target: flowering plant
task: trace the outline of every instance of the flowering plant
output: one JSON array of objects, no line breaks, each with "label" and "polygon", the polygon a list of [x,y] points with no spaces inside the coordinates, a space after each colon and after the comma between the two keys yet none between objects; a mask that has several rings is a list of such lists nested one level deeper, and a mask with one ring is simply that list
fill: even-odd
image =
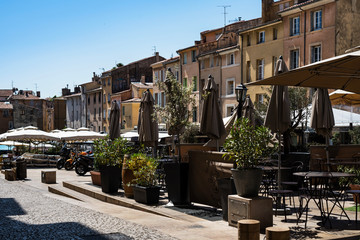
[{"label": "flowering plant", "polygon": [[135,178],[133,181],[135,184],[146,187],[153,186],[155,186],[157,182],[157,175],[156,171],[158,164],[157,160],[142,153],[138,153],[134,154],[128,159],[126,161],[127,168],[133,171]]},{"label": "flowering plant", "polygon": [[237,169],[242,169],[255,168],[259,163],[262,158],[270,156],[274,152],[275,148],[271,133],[269,129],[263,126],[254,127],[250,122],[248,118],[241,118],[236,121],[231,129],[230,133],[224,144],[224,148],[226,152],[223,156],[224,159],[235,161]]}]

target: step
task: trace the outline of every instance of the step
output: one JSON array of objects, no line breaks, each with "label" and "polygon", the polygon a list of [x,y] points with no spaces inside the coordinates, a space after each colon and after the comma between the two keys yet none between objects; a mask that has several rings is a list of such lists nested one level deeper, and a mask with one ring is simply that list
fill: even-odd
[{"label": "step", "polygon": [[105,202],[125,207],[146,212],[174,219],[183,220],[190,222],[198,222],[199,218],[191,215],[167,208],[163,205],[148,205],[137,203],[134,199],[126,198],[120,190],[118,194],[108,194],[102,192],[101,187],[95,186],[89,183],[81,182],[74,182],[66,181],[62,183],[64,187],[88,196],[99,200]]},{"label": "step", "polygon": [[56,194],[70,198],[80,201],[84,202],[85,201],[79,193],[75,191],[73,191],[68,188],[66,188],[60,185],[51,185],[53,186],[48,186],[48,191],[52,193]]}]

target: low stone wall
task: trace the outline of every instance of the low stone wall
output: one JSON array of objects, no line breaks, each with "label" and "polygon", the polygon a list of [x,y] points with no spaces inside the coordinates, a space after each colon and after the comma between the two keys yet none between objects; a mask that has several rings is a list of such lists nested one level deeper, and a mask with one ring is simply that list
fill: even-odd
[{"label": "low stone wall", "polygon": [[221,208],[219,191],[217,184],[217,179],[224,178],[229,178],[231,175],[231,169],[234,165],[222,159],[223,152],[205,151],[189,151],[189,177],[190,197],[190,201],[195,203],[199,203]]}]

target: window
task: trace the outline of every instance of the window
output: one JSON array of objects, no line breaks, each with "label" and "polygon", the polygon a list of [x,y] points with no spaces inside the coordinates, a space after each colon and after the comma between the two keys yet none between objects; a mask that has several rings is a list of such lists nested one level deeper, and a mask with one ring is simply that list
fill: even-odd
[{"label": "window", "polygon": [[94,108],[94,116],[93,117],[95,121],[96,118],[96,108]]},{"label": "window", "polygon": [[196,50],[192,50],[191,53],[192,62],[196,62]]},{"label": "window", "polygon": [[261,60],[257,60],[257,80],[260,80],[264,78],[264,59],[259,59]]},{"label": "window", "polygon": [[235,79],[233,78],[229,79],[227,79],[226,82],[226,95],[234,95],[235,93],[234,88],[235,90]]},{"label": "window", "polygon": [[285,5],[281,4],[279,6],[279,11],[283,11],[284,10],[284,6]]},{"label": "window", "polygon": [[274,28],[273,31],[273,40],[277,40],[277,36],[278,32],[277,28]]},{"label": "window", "polygon": [[284,7],[285,9],[289,7],[290,5],[289,1],[288,3],[287,1],[284,5]]},{"label": "window", "polygon": [[96,101],[96,92],[93,96],[93,102],[95,105]]},{"label": "window", "polygon": [[317,11],[313,12],[311,14],[311,31],[313,31],[317,30],[322,29],[322,10]]},{"label": "window", "polygon": [[4,111],[3,109],[3,117],[5,118],[9,117],[9,110],[5,109]]},{"label": "window", "polygon": [[99,93],[98,98],[98,102],[101,103],[101,93]]},{"label": "window", "polygon": [[187,64],[187,53],[184,53],[183,56],[183,64]]},{"label": "window", "polygon": [[159,105],[158,97],[158,93],[155,93],[154,96],[155,104],[158,105]]},{"label": "window", "polygon": [[165,92],[161,92],[160,94],[161,98],[160,102],[161,100],[161,107],[164,107],[165,105],[165,98],[166,100],[165,96]]},{"label": "window", "polygon": [[228,64],[226,65],[231,65],[235,63],[234,53],[232,53],[228,55]]},{"label": "window", "polygon": [[101,119],[101,108],[99,107],[98,115],[99,119],[100,121]]},{"label": "window", "polygon": [[108,102],[109,104],[111,100],[111,96],[109,92],[108,94]]},{"label": "window", "polygon": [[88,96],[88,105],[90,105],[90,96]]},{"label": "window", "polygon": [[226,116],[231,116],[233,114],[235,107],[232,103],[231,105],[226,105]]},{"label": "window", "polygon": [[295,18],[291,18],[290,23],[290,36],[299,35],[300,33],[300,17],[293,17]]},{"label": "window", "polygon": [[103,113],[103,119],[106,119],[106,110],[104,108]]},{"label": "window", "polygon": [[106,86],[106,81],[107,80],[103,79],[103,86]]},{"label": "window", "polygon": [[251,40],[250,35],[247,35],[247,46],[250,46],[251,44]]},{"label": "window", "polygon": [[106,101],[106,96],[107,95],[103,94],[103,103],[107,102]]},{"label": "window", "polygon": [[160,74],[161,72],[161,81],[165,81],[165,74],[164,70],[161,70]]},{"label": "window", "polygon": [[122,109],[122,114],[125,115],[125,106],[123,106]]},{"label": "window", "polygon": [[210,68],[214,67],[214,57],[212,54],[210,57]]},{"label": "window", "polygon": [[110,119],[110,115],[111,109],[108,109],[108,114],[107,112],[108,116],[107,114],[108,121]]},{"label": "window", "polygon": [[201,70],[202,69],[206,68],[205,67],[205,60],[201,60],[200,63]]},{"label": "window", "polygon": [[264,43],[265,41],[265,31],[261,31],[260,33],[259,31],[258,38],[258,43]]},{"label": "window", "polygon": [[264,95],[262,94],[256,94],[256,102],[259,103],[263,104],[264,102]]},{"label": "window", "polygon": [[297,50],[291,50],[290,53],[290,69],[295,69],[299,67],[299,49],[295,49]]},{"label": "window", "polygon": [[108,78],[108,86],[112,85],[111,84],[110,78]]},{"label": "window", "polygon": [[192,81],[193,87],[193,91],[197,91],[197,76],[193,76]]},{"label": "window", "polygon": [[251,82],[251,66],[250,61],[247,61],[246,64],[246,81],[247,83]]},{"label": "window", "polygon": [[319,45],[317,46],[312,46],[311,49],[311,63],[313,63],[321,60],[321,46]]},{"label": "window", "polygon": [[193,122],[197,122],[197,109],[198,108],[194,107],[192,113],[192,118]]},{"label": "window", "polygon": [[76,120],[77,122],[79,118],[79,114],[77,110],[76,112]]},{"label": "window", "polygon": [[216,57],[216,66],[219,66],[220,64],[220,57]]},{"label": "window", "polygon": [[157,82],[159,79],[159,73],[160,72],[156,71],[154,73],[155,82]]},{"label": "window", "polygon": [[183,81],[183,86],[186,87],[187,87],[187,78],[184,78]]}]

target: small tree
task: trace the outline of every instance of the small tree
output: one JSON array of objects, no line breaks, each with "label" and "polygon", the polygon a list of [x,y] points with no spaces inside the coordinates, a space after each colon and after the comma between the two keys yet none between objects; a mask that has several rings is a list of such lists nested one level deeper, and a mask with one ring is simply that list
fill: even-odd
[{"label": "small tree", "polygon": [[181,158],[180,149],[180,135],[184,132],[185,128],[189,123],[189,109],[193,109],[195,104],[195,100],[193,97],[192,87],[184,86],[178,81],[176,79],[172,72],[169,69],[166,73],[166,78],[165,82],[158,81],[157,85],[159,89],[165,92],[166,99],[166,103],[164,107],[159,106],[155,106],[155,113],[156,117],[162,120],[167,124],[168,132],[171,135],[177,135],[178,142],[179,162]]}]

